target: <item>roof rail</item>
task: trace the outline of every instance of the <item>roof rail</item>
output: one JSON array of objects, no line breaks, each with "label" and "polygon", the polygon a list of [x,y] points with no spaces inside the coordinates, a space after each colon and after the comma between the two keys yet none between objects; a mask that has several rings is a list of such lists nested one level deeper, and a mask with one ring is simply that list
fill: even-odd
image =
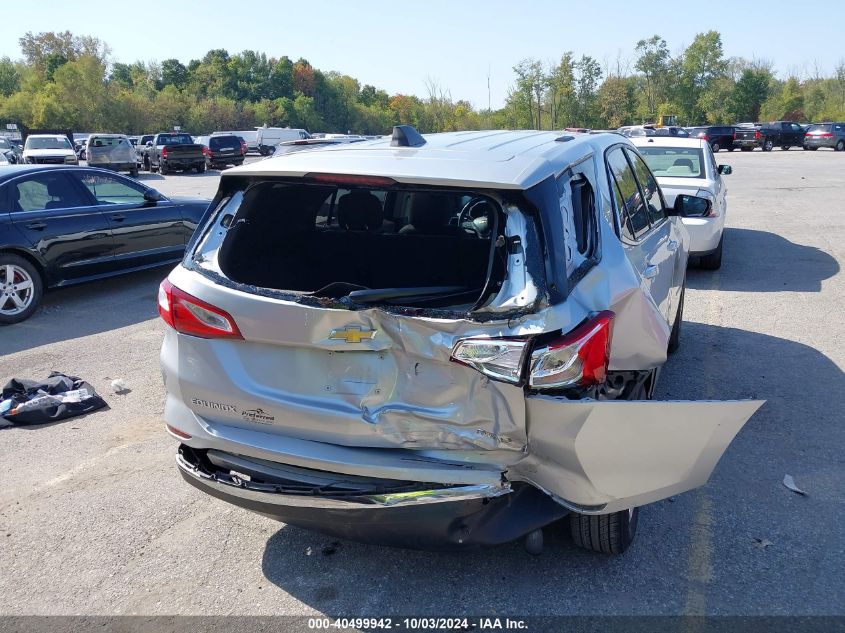
[{"label": "roof rail", "polygon": [[407,125],[399,125],[393,127],[392,139],[390,145],[393,147],[419,147],[425,144],[426,141],[413,126]]}]

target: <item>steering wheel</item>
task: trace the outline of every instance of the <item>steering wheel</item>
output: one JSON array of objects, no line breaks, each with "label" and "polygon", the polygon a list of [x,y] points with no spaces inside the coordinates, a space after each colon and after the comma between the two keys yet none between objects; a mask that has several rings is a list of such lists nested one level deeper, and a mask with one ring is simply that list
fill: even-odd
[{"label": "steering wheel", "polygon": [[476,224],[475,220],[482,217],[486,218],[487,214],[481,214],[477,216],[472,216],[472,211],[478,206],[482,204],[489,204],[488,198],[480,196],[475,196],[468,201],[463,207],[459,213],[458,218],[458,226],[465,230],[474,232],[477,236],[482,236],[482,233],[489,233],[489,228],[482,229]]}]

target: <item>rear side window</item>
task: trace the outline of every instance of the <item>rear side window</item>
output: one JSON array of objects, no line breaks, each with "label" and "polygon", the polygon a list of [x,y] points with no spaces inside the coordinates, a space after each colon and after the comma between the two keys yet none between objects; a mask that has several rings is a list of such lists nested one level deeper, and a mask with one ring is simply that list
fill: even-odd
[{"label": "rear side window", "polygon": [[[809,133],[830,133],[832,129],[832,124],[822,124],[820,125],[815,125],[811,126],[808,130]],[[843,126],[839,126],[840,128]]]},{"label": "rear side window", "polygon": [[192,144],[193,142],[191,137],[187,135],[180,135],[175,134],[171,135],[159,135],[158,140],[159,145],[169,145],[188,144]]},{"label": "rear side window", "polygon": [[667,215],[657,181],[642,158],[635,152],[626,150],[638,180],[642,194],[640,201],[641,206],[644,208],[652,225],[660,223]]},{"label": "rear side window", "polygon": [[590,258],[595,249],[597,238],[597,230],[595,200],[593,188],[586,176],[580,172],[573,175],[569,172],[565,172],[563,176],[558,178],[558,188],[560,195],[560,204],[565,230],[573,234],[573,240],[567,240],[567,246],[573,242],[579,255]]},{"label": "rear side window", "polygon": [[618,190],[623,206],[619,209],[623,223],[628,223],[630,233],[636,238],[649,229],[649,221],[647,212],[640,199],[640,193],[634,173],[626,158],[621,147],[616,147],[607,154],[607,164]]}]

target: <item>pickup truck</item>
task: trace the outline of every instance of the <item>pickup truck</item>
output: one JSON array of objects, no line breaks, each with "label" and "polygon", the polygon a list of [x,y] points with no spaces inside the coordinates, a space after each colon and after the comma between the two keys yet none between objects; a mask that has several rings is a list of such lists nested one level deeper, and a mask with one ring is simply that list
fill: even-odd
[{"label": "pickup truck", "polygon": [[186,170],[194,169],[198,173],[204,172],[206,168],[206,159],[203,146],[194,143],[190,135],[181,133],[158,133],[151,141],[147,142],[144,158],[145,168],[152,172],[158,171],[162,176],[177,169]]},{"label": "pickup truck", "polygon": [[738,147],[743,151],[752,151],[755,147],[759,147],[764,151],[771,151],[776,145],[787,151],[792,146],[799,147],[803,145],[805,129],[797,123],[790,121],[775,121],[767,123],[750,126],[741,125],[736,127],[734,142],[734,146]]}]

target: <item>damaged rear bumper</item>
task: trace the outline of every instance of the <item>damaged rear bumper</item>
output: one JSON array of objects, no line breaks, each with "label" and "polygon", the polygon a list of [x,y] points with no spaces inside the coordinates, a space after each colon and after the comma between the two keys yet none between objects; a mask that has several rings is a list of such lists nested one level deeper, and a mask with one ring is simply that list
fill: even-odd
[{"label": "damaged rear bumper", "polygon": [[206,493],[240,507],[289,524],[337,537],[360,542],[409,548],[443,550],[500,544],[511,541],[566,515],[568,511],[546,494],[527,484],[500,484],[461,485],[417,484],[411,489],[396,492],[354,489],[323,492],[320,488],[292,482],[276,483],[250,480],[216,469],[203,457],[203,453],[182,445],[176,460],[179,472],[187,482]]}]

